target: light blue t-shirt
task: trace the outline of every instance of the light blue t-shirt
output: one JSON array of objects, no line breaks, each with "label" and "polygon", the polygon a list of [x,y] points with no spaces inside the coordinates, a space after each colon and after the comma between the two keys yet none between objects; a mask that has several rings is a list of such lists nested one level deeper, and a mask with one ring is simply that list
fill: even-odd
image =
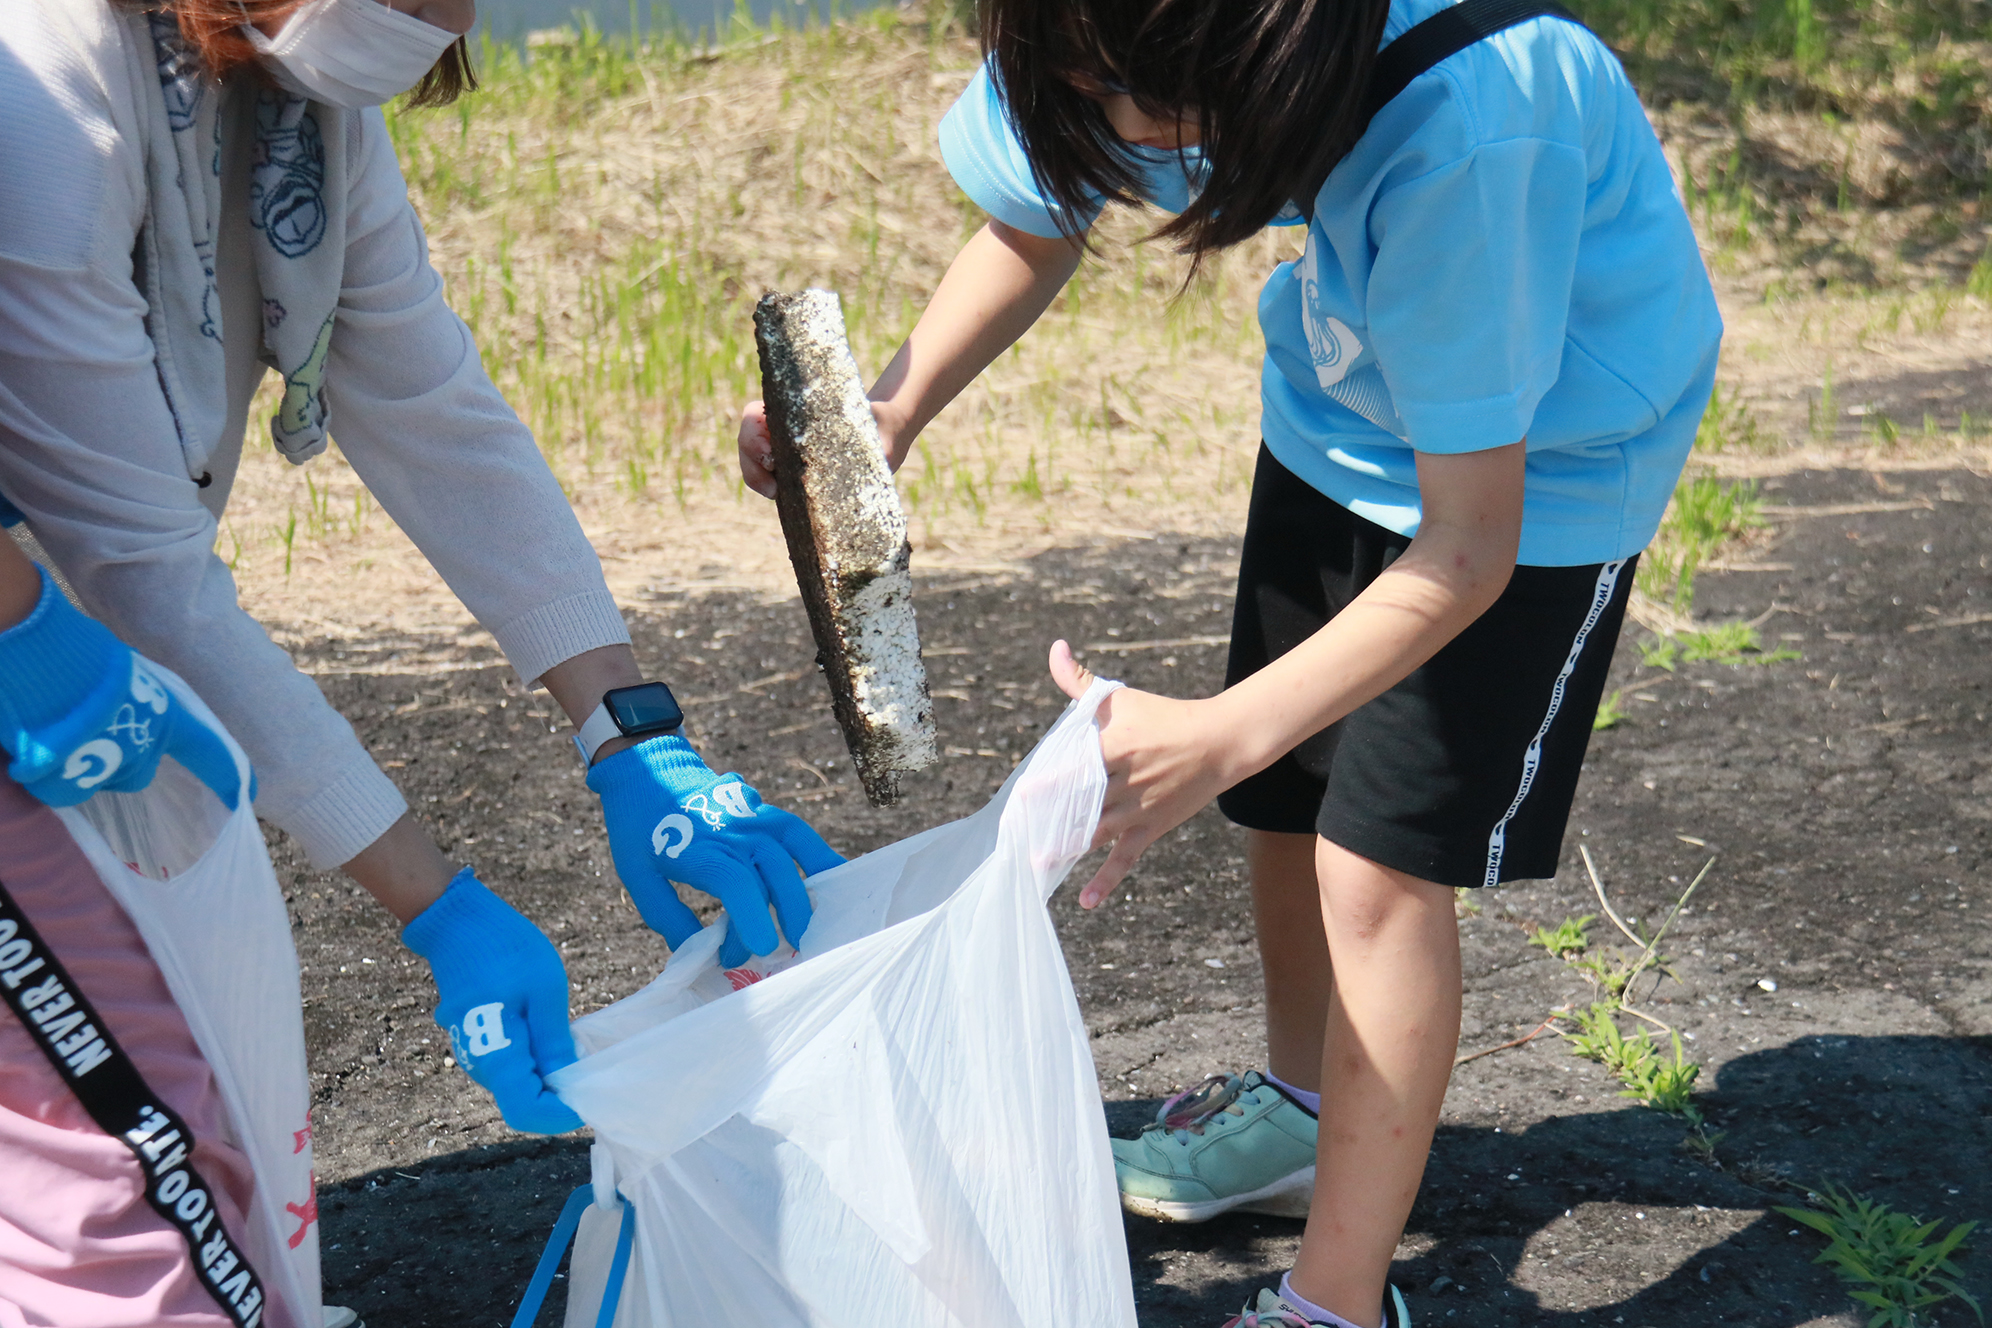
[{"label": "light blue t-shirt", "polygon": [[[1475,44],[1423,74],[1385,108],[1321,188],[1301,259],[1275,268],[1258,307],[1267,347],[1262,383],[1264,441],[1276,457],[1304,481],[1356,513],[1402,534],[1415,534],[1421,516],[1413,454],[1481,451],[1527,438],[1526,495],[1519,561],[1534,566],[1606,562],[1643,550],[1657,529],[1712,389],[1722,325],[1699,250],[1657,138],[1616,58],[1586,30],[1562,20],[1536,18]],[[1056,208],[1043,197],[985,66],[942,121],[943,159],[960,187],[993,217],[1034,235],[1057,236]],[[1146,198],[1168,211],[1185,207],[1200,169],[1196,154],[1134,150],[1147,164]],[[1386,43],[1453,0],[1394,0],[1385,30]]]}]

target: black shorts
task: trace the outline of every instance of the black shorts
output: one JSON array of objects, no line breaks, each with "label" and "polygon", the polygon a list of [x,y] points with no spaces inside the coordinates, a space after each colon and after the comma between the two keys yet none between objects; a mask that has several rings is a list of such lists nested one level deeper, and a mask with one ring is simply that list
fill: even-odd
[{"label": "black shorts", "polygon": [[[1637,556],[1599,565],[1564,567],[1519,566],[1496,604],[1403,681],[1219,797],[1219,807],[1233,822],[1256,830],[1318,834],[1367,859],[1418,878],[1466,888],[1555,875],[1568,815],[1633,580]],[[1243,544],[1226,686],[1250,675],[1312,635],[1368,586],[1411,541],[1356,515],[1300,480],[1261,447]]]}]

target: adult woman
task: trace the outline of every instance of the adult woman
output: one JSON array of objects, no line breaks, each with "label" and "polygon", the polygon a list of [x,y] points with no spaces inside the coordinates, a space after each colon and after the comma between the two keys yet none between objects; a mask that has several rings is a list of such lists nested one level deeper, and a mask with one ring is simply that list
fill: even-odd
[{"label": "adult woman", "polygon": [[18,507],[91,614],[206,697],[255,763],[258,812],[294,837],[317,866],[340,866],[408,926],[403,938],[430,961],[459,1060],[517,1128],[554,1132],[580,1124],[539,1079],[573,1055],[566,1031],[566,980],[557,953],[536,928],[439,852],[345,722],[236,602],[232,579],[212,548],[239,457],[249,401],[270,364],[286,386],[271,437],[297,463],[325,448],[332,419],[354,469],[498,642],[524,680],[542,682],[575,723],[620,874],[645,920],[675,945],[699,927],[671,881],[701,886],[728,904],[734,955],[779,944],[770,904],[792,941],[808,921],[799,875],[839,860],[808,827],[731,776],[714,776],[676,730],[681,717],[663,684],[644,683],[598,563],[532,439],[488,382],[466,329],[446,306],[377,106],[412,87],[427,101],[447,100],[468,81],[460,39],[474,12],[464,0],[183,0],[147,7],[110,0],[0,0],[0,419],[0,491]]}]

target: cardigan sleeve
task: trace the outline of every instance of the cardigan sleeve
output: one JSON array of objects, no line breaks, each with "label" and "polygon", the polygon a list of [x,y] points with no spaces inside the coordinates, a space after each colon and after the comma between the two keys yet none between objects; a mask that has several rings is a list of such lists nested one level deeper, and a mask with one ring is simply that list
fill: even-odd
[{"label": "cardigan sleeve", "polygon": [[491,384],[468,329],[448,306],[378,111],[361,115],[363,135],[350,188],[345,279],[330,347],[326,390],[332,436],[367,487],[496,640],[523,680],[532,683],[551,667],[586,650],[630,641],[596,556],[533,437]]}]

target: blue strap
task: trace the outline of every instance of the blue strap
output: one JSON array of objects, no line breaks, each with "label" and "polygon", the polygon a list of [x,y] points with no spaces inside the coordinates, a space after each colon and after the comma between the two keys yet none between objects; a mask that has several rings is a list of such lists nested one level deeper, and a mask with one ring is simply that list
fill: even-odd
[{"label": "blue strap", "polygon": [[[1554,17],[1583,26],[1581,20],[1554,0],[1464,0],[1428,16],[1381,49],[1374,64],[1363,109],[1364,128],[1387,104],[1406,89],[1413,80],[1452,55],[1509,28],[1536,17]],[[1301,215],[1311,222],[1315,200],[1337,162],[1319,163],[1292,202]]]},{"label": "blue strap", "polygon": [[634,1205],[621,1199],[622,1214],[617,1243],[608,1277],[606,1281],[595,1328],[610,1328],[614,1319],[633,1247],[634,1227]]},{"label": "blue strap", "polygon": [[[575,1235],[582,1214],[593,1200],[594,1187],[590,1184],[577,1188],[566,1201],[511,1324],[511,1328],[532,1328],[561,1261]],[[633,1247],[634,1229],[634,1206],[618,1197],[622,1213],[617,1243],[597,1320],[597,1328],[610,1328],[615,1315]]]}]

